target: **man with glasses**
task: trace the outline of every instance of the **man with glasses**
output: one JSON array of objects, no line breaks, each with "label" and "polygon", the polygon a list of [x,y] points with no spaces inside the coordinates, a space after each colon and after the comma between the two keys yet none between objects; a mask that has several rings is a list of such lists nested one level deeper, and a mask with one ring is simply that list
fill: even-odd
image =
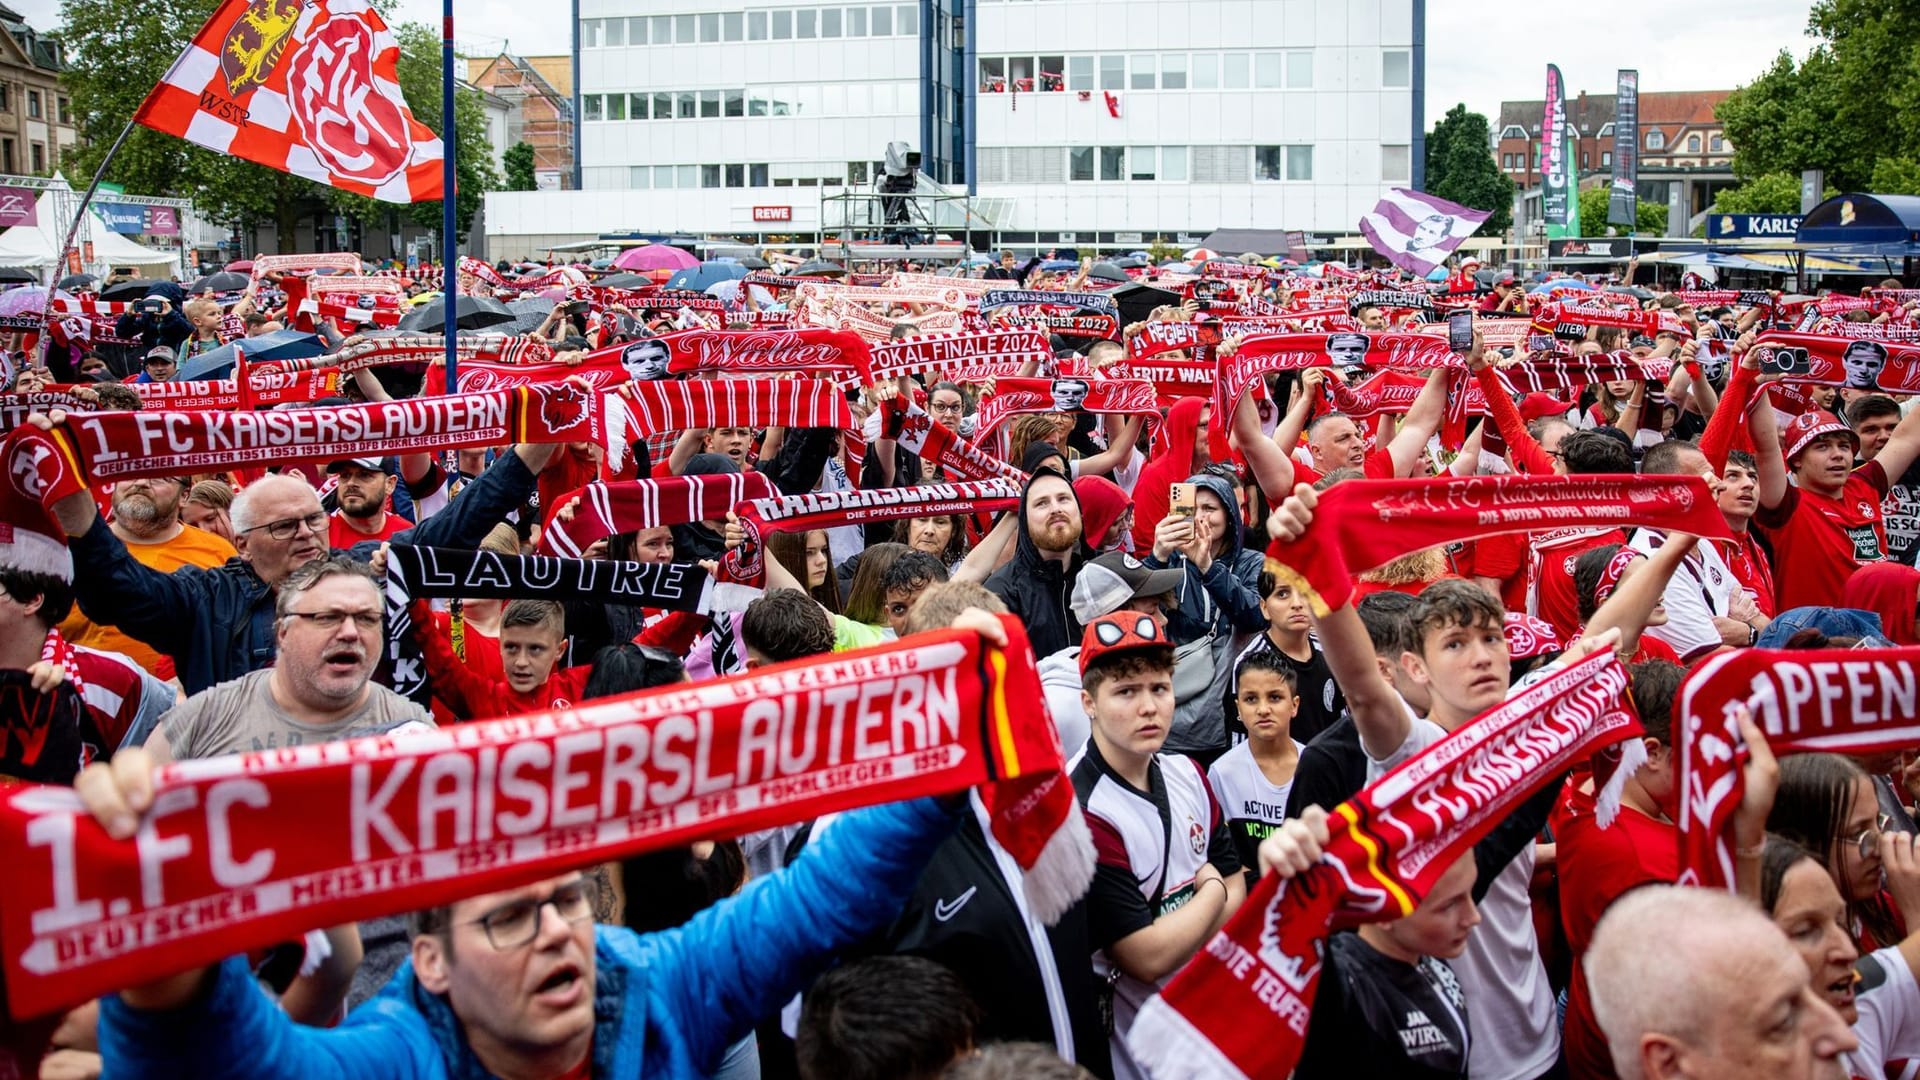
[{"label": "man with glasses", "polygon": [[[214,569],[183,567],[171,573],[156,572],[134,560],[111,530],[103,527],[90,492],[76,492],[52,508],[66,534],[77,567],[76,594],[80,610],[91,619],[109,624],[173,657],[182,687],[190,695],[272,664],[277,650],[273,598],[276,589],[297,569],[328,555],[329,523],[315,490],[299,475],[274,474],[249,484],[235,499],[230,510],[238,557]],[[393,542],[471,549],[535,491],[535,477],[554,453],[554,445],[521,444],[502,456],[443,510],[392,538]],[[351,558],[366,561],[381,547],[378,541],[366,540],[350,548]],[[46,430],[65,419],[62,411],[29,419]]]}]

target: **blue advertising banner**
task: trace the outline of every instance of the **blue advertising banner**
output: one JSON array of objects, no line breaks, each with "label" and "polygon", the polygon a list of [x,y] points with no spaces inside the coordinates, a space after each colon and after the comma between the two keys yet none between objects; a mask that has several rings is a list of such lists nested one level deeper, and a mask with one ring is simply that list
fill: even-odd
[{"label": "blue advertising banner", "polygon": [[1709,214],[1706,235],[1708,239],[1725,239],[1758,237],[1790,240],[1794,238],[1802,220],[1802,214]]},{"label": "blue advertising banner", "polygon": [[146,223],[146,206],[139,204],[115,203],[95,203],[92,207],[93,211],[111,232],[125,234],[138,234],[144,231]]}]

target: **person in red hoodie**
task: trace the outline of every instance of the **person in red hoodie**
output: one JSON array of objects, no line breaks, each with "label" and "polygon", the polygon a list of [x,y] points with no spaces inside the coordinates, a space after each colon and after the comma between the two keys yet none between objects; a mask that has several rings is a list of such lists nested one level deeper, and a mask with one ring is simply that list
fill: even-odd
[{"label": "person in red hoodie", "polygon": [[564,609],[556,602],[524,599],[509,602],[500,619],[499,644],[504,680],[494,680],[475,673],[457,659],[444,636],[425,628],[429,622],[416,610],[415,631],[436,696],[463,719],[478,720],[570,706],[581,699],[582,690],[591,671],[591,664],[556,670],[566,638]]},{"label": "person in red hoodie", "polygon": [[1211,408],[1207,398],[1188,397],[1178,400],[1169,409],[1166,420],[1155,431],[1150,458],[1142,468],[1133,490],[1134,518],[1131,530],[1133,551],[1147,551],[1153,546],[1155,528],[1169,512],[1171,485],[1204,470],[1210,462]]}]

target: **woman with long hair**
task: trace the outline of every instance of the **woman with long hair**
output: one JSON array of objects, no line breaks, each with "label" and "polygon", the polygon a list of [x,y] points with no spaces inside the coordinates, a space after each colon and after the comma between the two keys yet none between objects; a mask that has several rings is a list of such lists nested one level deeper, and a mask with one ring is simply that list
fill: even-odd
[{"label": "woman with long hair", "polygon": [[776,532],[767,536],[765,541],[768,555],[779,563],[797,581],[805,583],[809,593],[830,612],[838,614],[842,610],[837,575],[832,572],[828,535],[823,529],[805,532]]},{"label": "woman with long hair", "polygon": [[966,557],[969,549],[963,515],[942,514],[901,520],[894,525],[892,541],[933,556],[951,571],[957,568]]},{"label": "woman with long hair", "polygon": [[862,555],[854,575],[841,613],[849,620],[878,630],[888,626],[884,610],[885,592],[882,583],[887,572],[902,554],[910,550],[907,545],[889,542],[871,546]]},{"label": "woman with long hair", "polygon": [[1881,842],[1884,826],[1872,777],[1851,759],[1837,754],[1815,753],[1792,756],[1781,760],[1779,788],[1767,823],[1769,831],[1796,842],[1819,857],[1847,905],[1850,933],[1863,952],[1899,942],[1905,935],[1902,925],[1920,927],[1920,910],[1898,910],[1885,890]]}]

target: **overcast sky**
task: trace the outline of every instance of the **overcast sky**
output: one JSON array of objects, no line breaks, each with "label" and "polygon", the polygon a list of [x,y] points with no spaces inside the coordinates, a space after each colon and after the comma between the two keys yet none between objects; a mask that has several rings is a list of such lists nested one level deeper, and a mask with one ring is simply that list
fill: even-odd
[{"label": "overcast sky", "polygon": [[[1812,43],[1804,33],[1809,0],[1742,0],[1737,11],[1706,12],[1672,0],[1618,0],[1582,7],[1550,6],[1556,17],[1541,18],[1542,7],[1530,2],[1508,5],[1505,17],[1487,18],[1491,8],[1476,0],[1429,0],[1427,6],[1427,127],[1460,101],[1496,120],[1499,101],[1543,96],[1546,63],[1558,62],[1571,92],[1611,93],[1619,67],[1638,68],[1642,91],[1728,89],[1753,79],[1782,47],[1803,56]],[[524,56],[566,52],[570,49],[565,0],[457,0],[456,33],[465,53],[489,56],[506,45]],[[6,0],[37,27],[50,27],[58,19],[58,0]],[[442,5],[434,0],[398,0],[399,19],[438,25]]]}]

